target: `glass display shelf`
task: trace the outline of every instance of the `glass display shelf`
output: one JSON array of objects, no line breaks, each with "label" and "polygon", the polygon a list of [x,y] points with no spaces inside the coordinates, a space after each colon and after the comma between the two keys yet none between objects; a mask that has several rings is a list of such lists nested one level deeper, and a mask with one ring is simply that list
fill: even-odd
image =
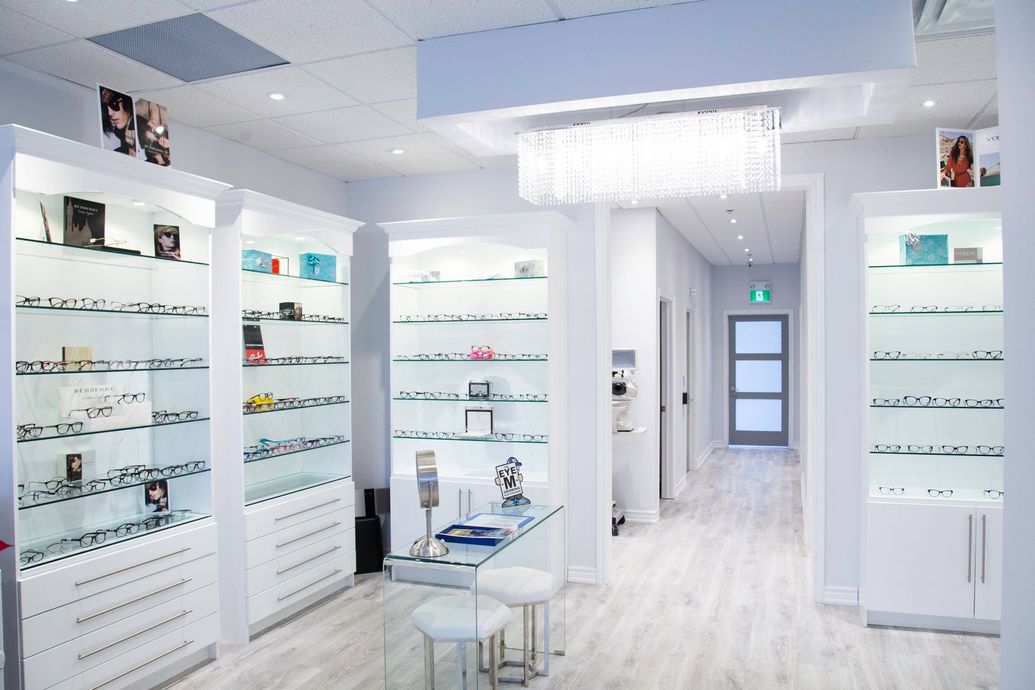
[{"label": "glass display shelf", "polygon": [[944,311],[930,311],[926,312],[914,311],[880,312],[869,311],[868,316],[939,316],[968,315],[972,316],[983,315],[1003,314],[1003,310],[986,310],[976,309],[974,310]]},{"label": "glass display shelf", "polygon": [[419,363],[440,362],[465,363],[504,363],[527,362],[547,362],[549,358],[528,358],[514,359],[508,358],[486,359],[471,359],[467,358],[457,359],[435,358],[407,359],[393,358],[393,362]]},{"label": "glass display shelf", "polygon": [[870,358],[870,362],[1004,362],[1003,358],[910,358]]},{"label": "glass display shelf", "polygon": [[901,264],[879,265],[871,265],[867,268],[874,269],[890,269],[907,268],[911,269],[924,268],[980,268],[984,266],[1002,266],[1003,262],[984,262],[980,263],[957,263],[935,264]]},{"label": "glass display shelf", "polygon": [[[66,439],[92,435],[115,433],[136,430],[157,428],[196,423],[207,422],[211,418],[205,417],[199,417],[195,419],[181,420],[132,426],[64,434],[56,434],[32,438],[18,439],[16,443],[22,443],[39,442],[60,439]],[[70,422],[60,422],[63,423],[72,423]]]},{"label": "glass display shelf", "polygon": [[966,406],[928,405],[924,406],[916,405],[880,405],[872,404],[868,407],[874,408],[904,410],[970,410],[1001,411],[1006,408],[1003,406]]},{"label": "glass display shelf", "polygon": [[547,321],[548,317],[524,317],[522,318],[487,318],[465,319],[417,320],[393,320],[392,324],[412,324],[416,325],[427,324],[442,324],[502,322],[540,322]]},{"label": "glass display shelf", "polygon": [[[166,266],[193,266],[208,267],[209,263],[186,260],[177,260],[149,255],[131,253],[114,248],[96,247],[82,247],[55,242],[16,237],[16,242],[26,244],[28,249],[36,250],[37,246],[53,248],[54,258],[69,259],[79,261],[87,261],[92,258],[98,258],[97,262],[109,267],[152,268],[146,262],[159,262]],[[97,257],[91,257],[90,254],[101,255]]]},{"label": "glass display shelf", "polygon": [[[51,500],[32,502],[24,502],[20,500],[18,508],[21,511],[90,497],[142,486],[158,479],[143,479],[132,483],[91,491],[84,492],[74,495],[58,497]],[[212,472],[209,467],[199,470],[158,477],[162,480],[172,480]],[[87,478],[84,483],[91,481]]]},{"label": "glass display shelf", "polygon": [[401,436],[394,433],[392,439],[405,440],[410,440],[426,442],[430,441],[443,442],[465,442],[488,443],[523,444],[527,444],[548,445],[548,439],[541,440],[515,439],[498,439],[483,437],[464,437],[460,436],[448,437],[433,437]]},{"label": "glass display shelf", "polygon": [[503,277],[462,279],[446,280],[424,281],[415,281],[393,282],[392,286],[417,287],[450,286],[456,286],[470,284],[501,283],[507,282],[526,281],[547,280],[547,276],[530,276],[526,277]]},{"label": "glass display shelf", "polygon": [[[43,552],[44,556],[40,560],[22,565],[22,571],[56,561],[76,556],[108,546],[155,534],[166,530],[211,517],[210,515],[188,511],[175,511],[167,515],[169,522],[149,529],[141,527],[134,533],[116,537],[114,530],[120,526],[129,523],[138,523],[150,517],[164,517],[160,514],[152,513],[135,514],[116,519],[90,525],[83,525],[20,546],[19,558],[31,550]],[[72,549],[68,551],[51,553],[46,550],[48,546],[60,543],[62,539],[78,539],[86,533],[101,531],[105,534],[104,542]]]},{"label": "glass display shelf", "polygon": [[61,307],[16,305],[16,309],[20,311],[33,312],[67,313],[73,315],[82,315],[86,314],[95,316],[111,318],[112,316],[129,317],[174,318],[208,318],[208,314],[185,314],[142,312],[108,309],[93,309]]},{"label": "glass display shelf", "polygon": [[264,317],[242,317],[242,323],[260,323],[258,322],[269,323],[303,325],[343,326],[347,326],[351,323],[347,321],[330,321],[285,319]]},{"label": "glass display shelf", "polygon": [[912,501],[925,501],[935,503],[958,502],[976,502],[994,504],[1003,504],[1003,495],[995,498],[985,495],[984,490],[978,489],[952,489],[952,496],[931,496],[928,492],[928,488],[939,488],[943,489],[949,487],[919,487],[915,486],[895,487],[896,489],[903,489],[902,493],[881,493],[879,486],[870,487],[869,499],[880,499],[890,501],[908,500]]},{"label": "glass display shelf", "polygon": [[258,369],[278,367],[316,366],[324,366],[347,365],[351,362],[348,361],[336,361],[332,362],[309,362],[287,363],[257,364],[243,363],[242,366],[245,369]]},{"label": "glass display shelf", "polygon": [[245,487],[245,504],[250,505],[295,493],[340,480],[347,479],[349,475],[313,473],[302,472],[288,475],[272,480],[250,484]]},{"label": "glass display shelf", "polygon": [[285,407],[263,410],[243,411],[242,415],[247,416],[261,414],[266,414],[280,412],[305,410],[315,408],[337,406],[349,404],[349,399],[344,401],[332,402]]},{"label": "glass display shelf", "polygon": [[535,403],[544,404],[549,402],[549,400],[504,399],[490,398],[472,398],[468,397],[450,398],[445,398],[403,397],[397,396],[392,398],[393,400],[411,402],[451,402],[455,403],[462,402],[475,402],[487,404],[492,403]]},{"label": "glass display shelf", "polygon": [[951,457],[972,457],[996,459],[1001,459],[1005,457],[1005,454],[960,453],[929,452],[925,453],[917,452],[895,451],[878,451],[872,450],[868,452],[873,455],[891,455],[914,456],[928,456]]},{"label": "glass display shelf", "polygon": [[206,370],[210,368],[206,365],[201,366],[171,367],[157,367],[130,369],[94,369],[66,371],[24,372],[17,372],[16,376],[33,376],[76,375],[115,374],[121,374],[145,372],[167,372],[197,370]]},{"label": "glass display shelf", "polygon": [[309,448],[304,448],[274,453],[264,457],[251,459],[242,459],[245,464],[267,461],[301,453],[313,452],[350,443],[350,439],[321,445]]},{"label": "glass display shelf", "polygon": [[266,283],[267,279],[289,281],[293,281],[297,284],[309,286],[348,286],[349,282],[330,281],[285,274],[270,273],[253,269],[248,269],[242,268],[242,278],[245,282],[260,283]]}]

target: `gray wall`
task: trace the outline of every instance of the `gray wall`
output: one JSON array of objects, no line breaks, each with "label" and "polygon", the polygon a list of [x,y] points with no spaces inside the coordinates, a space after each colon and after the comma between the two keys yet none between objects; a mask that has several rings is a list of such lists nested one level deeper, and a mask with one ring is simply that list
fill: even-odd
[{"label": "gray wall", "polygon": [[[724,311],[748,310],[763,311],[774,309],[792,311],[792,317],[789,326],[792,330],[791,339],[790,366],[791,412],[789,420],[789,444],[796,445],[800,438],[800,423],[801,397],[799,373],[801,369],[800,350],[801,341],[799,323],[801,298],[800,289],[800,268],[798,264],[778,264],[752,267],[740,266],[713,267],[711,273],[711,350],[713,354],[713,366],[711,380],[713,409],[711,433],[714,440],[725,443],[727,437],[725,409],[729,402],[725,387],[725,372],[727,365],[724,337],[727,327]],[[749,303],[749,282],[767,280],[772,281],[772,301],[769,305]]]}]

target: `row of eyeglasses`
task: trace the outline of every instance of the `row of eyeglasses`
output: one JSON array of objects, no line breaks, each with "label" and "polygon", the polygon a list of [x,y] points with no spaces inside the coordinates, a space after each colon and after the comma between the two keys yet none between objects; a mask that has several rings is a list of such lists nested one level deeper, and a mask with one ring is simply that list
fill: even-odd
[{"label": "row of eyeglasses", "polygon": [[474,314],[470,313],[446,314],[408,315],[399,315],[397,322],[442,322],[465,321],[497,321],[520,320],[543,320],[547,318],[547,313],[543,312],[534,313],[522,312],[505,312],[499,313]]},{"label": "row of eyeglasses", "polygon": [[[81,421],[59,423],[51,425],[39,425],[31,423],[17,425],[16,430],[18,440],[34,439],[41,437],[45,429],[54,429],[57,436],[81,433],[85,425]],[[158,410],[151,413],[152,424],[160,424],[193,420],[198,418],[199,412],[195,410],[172,411]],[[101,417],[110,417],[113,408],[109,406],[74,409],[70,412],[81,412],[89,419],[95,419]]]},{"label": "row of eyeglasses", "polygon": [[[898,487],[878,486],[878,492],[883,495],[904,495],[906,491],[906,487]],[[954,489],[949,489],[927,488],[928,495],[934,497],[950,497],[954,494]],[[984,489],[983,492],[984,497],[994,499],[1000,499],[1004,497],[1005,491],[998,489]]]},{"label": "row of eyeglasses", "polygon": [[324,355],[322,356],[296,356],[274,357],[255,357],[243,360],[243,365],[249,366],[285,365],[294,364],[314,364],[347,363],[346,357],[340,356]]},{"label": "row of eyeglasses", "polygon": [[89,371],[102,371],[109,370],[114,371],[180,368],[201,366],[203,359],[199,357],[193,358],[159,358],[144,360],[85,360],[51,361],[42,360],[30,361],[20,360],[16,361],[16,373],[64,372]]},{"label": "row of eyeglasses", "polygon": [[31,548],[21,551],[19,557],[22,565],[28,565],[41,561],[48,556],[59,555],[101,544],[111,535],[115,537],[123,537],[145,531],[162,527],[190,516],[192,511],[186,510],[177,510],[164,514],[150,516],[138,521],[125,522],[113,528],[95,530],[74,538],[63,538],[41,549]]},{"label": "row of eyeglasses", "polygon": [[509,400],[532,401],[547,401],[548,395],[544,393],[501,394],[497,393],[484,397],[461,397],[460,393],[450,392],[399,391],[397,397],[402,399],[411,400],[491,400],[505,401]]},{"label": "row of eyeglasses", "polygon": [[346,318],[327,315],[315,314],[305,314],[299,319],[295,319],[293,316],[281,311],[266,311],[246,309],[242,309],[242,318],[246,320],[296,320],[317,322],[324,323],[347,323]]},{"label": "row of eyeglasses", "polygon": [[[871,452],[883,454],[894,454],[898,453],[913,454],[934,454],[965,455],[972,454],[992,456],[1003,456],[1005,451],[1005,446],[1000,445],[996,446],[986,445],[969,446],[965,445],[960,446],[931,444],[905,445],[905,452],[902,445],[896,444],[874,444]],[[973,447],[974,453],[969,452]]]},{"label": "row of eyeglasses", "polygon": [[475,360],[490,360],[531,361],[546,360],[549,356],[545,353],[528,353],[512,354],[496,352],[482,346],[473,348],[471,352],[465,353],[435,353],[404,355],[397,355],[394,359],[405,361],[452,361]]},{"label": "row of eyeglasses", "polygon": [[86,480],[70,480],[66,478],[58,478],[42,481],[30,481],[26,484],[18,484],[18,503],[34,505],[56,501],[85,494],[103,492],[115,488],[135,485],[148,481],[172,477],[199,472],[206,467],[206,461],[200,460],[159,467],[149,467],[145,465],[132,465],[108,470],[105,477]]},{"label": "row of eyeglasses", "polygon": [[277,410],[294,409],[345,403],[347,400],[346,396],[338,395],[304,398],[291,397],[280,399],[275,399],[272,393],[261,393],[251,397],[242,404],[244,414],[252,414],[258,412],[265,412]]},{"label": "row of eyeglasses", "polygon": [[924,395],[919,396],[904,396],[900,398],[872,398],[872,407],[925,407],[948,408],[979,408],[1000,409],[1004,408],[1004,399],[973,399],[947,398]]},{"label": "row of eyeglasses", "polygon": [[247,446],[243,449],[244,462],[257,460],[283,454],[340,444],[346,442],[346,437],[342,435],[333,435],[333,436],[309,438],[301,437],[283,440],[260,439],[258,444]]},{"label": "row of eyeglasses", "polygon": [[989,312],[1000,312],[1004,310],[1002,304],[986,304],[981,306],[973,305],[953,305],[949,306],[927,305],[913,305],[908,307],[901,305],[876,305],[872,307],[870,314],[907,313],[935,313],[939,312],[948,313]]},{"label": "row of eyeglasses", "polygon": [[[34,307],[47,306],[58,309],[98,310],[138,313],[185,315],[207,315],[207,307],[195,305],[165,305],[157,303],[137,302],[126,303],[92,298],[64,298],[56,297],[42,298],[37,296],[29,297],[16,295],[15,305],[19,307]],[[45,298],[46,305],[42,304]]]},{"label": "row of eyeglasses", "polygon": [[454,432],[434,431],[396,430],[392,434],[397,438],[410,438],[447,440],[452,439],[465,439],[472,438],[502,441],[519,441],[546,442],[549,436],[538,434],[518,434],[506,432],[497,432],[475,437]]},{"label": "row of eyeglasses", "polygon": [[874,351],[871,357],[875,360],[913,359],[950,360],[972,359],[987,360],[1003,360],[1003,350],[972,350],[974,351],[929,353],[911,353],[900,351]]}]

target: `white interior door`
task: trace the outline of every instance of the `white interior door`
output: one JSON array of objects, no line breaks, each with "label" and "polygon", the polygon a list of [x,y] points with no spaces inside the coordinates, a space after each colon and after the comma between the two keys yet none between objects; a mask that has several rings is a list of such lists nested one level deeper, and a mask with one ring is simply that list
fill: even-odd
[{"label": "white interior door", "polygon": [[673,498],[672,465],[670,408],[671,396],[671,336],[672,328],[671,303],[662,298],[659,302],[658,352],[659,356],[659,402],[659,431],[660,435],[659,452],[659,498]]}]

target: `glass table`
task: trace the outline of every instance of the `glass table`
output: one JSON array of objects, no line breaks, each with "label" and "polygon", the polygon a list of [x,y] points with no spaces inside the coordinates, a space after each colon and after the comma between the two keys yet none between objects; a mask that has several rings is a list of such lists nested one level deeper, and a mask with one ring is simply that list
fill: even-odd
[{"label": "glass table", "polygon": [[[500,645],[500,678],[521,678],[524,650],[524,621],[529,617],[530,658],[539,675],[548,675],[551,655],[564,656],[565,644],[566,527],[564,506],[531,505],[505,509],[500,502],[488,502],[467,515],[448,520],[435,533],[480,512],[522,516],[534,518],[494,547],[445,541],[450,553],[436,558],[411,557],[408,546],[388,553],[384,563],[383,596],[386,688],[406,688],[431,687],[431,668],[435,688],[491,687],[486,661],[491,655],[473,640],[480,624],[485,628],[485,613],[478,607],[455,607],[452,627],[458,634],[438,639],[430,651],[425,645],[425,636],[415,625],[412,612],[434,600],[449,605],[464,600],[437,598],[482,595],[496,585],[504,567],[521,582],[525,573],[543,580],[543,573],[549,573],[549,599],[530,616],[512,600],[509,621],[505,624]],[[457,641],[458,637],[468,637],[468,642]]]}]

